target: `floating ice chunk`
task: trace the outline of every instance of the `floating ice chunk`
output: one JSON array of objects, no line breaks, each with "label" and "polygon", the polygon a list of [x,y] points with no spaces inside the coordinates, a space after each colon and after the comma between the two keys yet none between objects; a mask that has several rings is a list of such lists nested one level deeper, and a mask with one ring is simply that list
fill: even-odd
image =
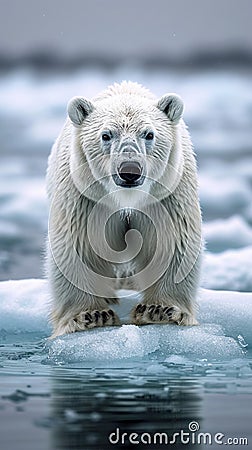
[{"label": "floating ice chunk", "polygon": [[[226,336],[222,327],[215,324],[204,324],[194,327],[180,327],[174,326],[173,329],[172,334],[166,338],[167,346],[167,357],[171,354],[182,355],[190,357],[220,359],[239,356],[241,352],[236,341],[232,337]],[[161,336],[161,338],[163,353],[165,353],[164,344],[164,340],[165,336]]]},{"label": "floating ice chunk", "polygon": [[122,327],[98,329],[80,333],[59,337],[49,344],[49,360],[56,363],[69,362],[91,361],[98,360],[107,360],[133,358],[141,358],[155,352],[159,347],[159,334],[154,327],[145,327],[145,329],[132,325],[122,325]]},{"label": "floating ice chunk", "polygon": [[49,344],[48,361],[59,364],[64,363],[72,363],[81,362],[136,358],[146,358],[154,354],[163,358],[167,358],[172,354],[204,358],[225,359],[231,357],[238,357],[242,355],[242,351],[238,343],[233,338],[224,336],[224,332],[222,327],[214,325],[202,325],[198,327],[178,327],[175,325],[152,325],[141,327],[133,325],[123,325],[122,327],[109,329],[98,329],[66,336],[59,337]]}]

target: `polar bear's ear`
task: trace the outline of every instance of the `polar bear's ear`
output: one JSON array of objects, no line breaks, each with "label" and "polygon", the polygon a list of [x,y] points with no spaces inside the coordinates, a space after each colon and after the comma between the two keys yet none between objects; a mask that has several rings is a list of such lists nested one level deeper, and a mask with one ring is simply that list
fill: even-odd
[{"label": "polar bear's ear", "polygon": [[91,101],[88,100],[83,97],[74,97],[69,101],[67,109],[69,117],[74,125],[81,125],[86,117],[94,110],[94,106]]},{"label": "polar bear's ear", "polygon": [[181,98],[178,95],[174,94],[164,94],[159,100],[157,106],[160,110],[164,112],[171,121],[176,124],[180,119],[182,116],[184,108],[183,102]]}]

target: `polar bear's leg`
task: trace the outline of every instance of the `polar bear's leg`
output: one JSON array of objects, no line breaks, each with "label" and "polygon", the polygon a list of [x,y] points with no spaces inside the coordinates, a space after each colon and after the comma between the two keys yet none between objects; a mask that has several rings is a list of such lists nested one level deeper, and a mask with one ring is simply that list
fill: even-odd
[{"label": "polar bear's leg", "polygon": [[112,309],[104,309],[102,310],[90,310],[82,311],[74,317],[65,319],[65,317],[60,318],[57,323],[54,324],[54,331],[51,337],[52,338],[65,334],[73,333],[75,332],[89,330],[93,328],[98,327],[113,326],[120,325],[120,321],[118,317]]},{"label": "polar bear's leg", "polygon": [[145,291],[143,293],[144,298],[142,303],[136,305],[131,314],[132,322],[139,325],[154,323],[172,323],[180,325],[185,325],[189,326],[198,324],[195,314],[195,300],[197,289],[197,270],[193,270],[188,276],[188,277],[179,284],[171,283],[169,273],[167,273],[152,286]]},{"label": "polar bear's leg", "polygon": [[180,282],[176,282],[177,269],[180,265],[180,260],[175,257],[169,267],[160,279],[147,289],[143,291],[144,301],[135,307],[132,312],[132,323],[140,325],[151,323],[174,323],[180,325],[185,325],[189,326],[198,324],[197,320],[195,316],[197,291],[199,283],[201,258],[197,257],[190,271]]},{"label": "polar bear's leg", "polygon": [[113,295],[114,291],[111,287],[111,298],[104,298],[93,295],[78,288],[67,280],[57,267],[52,262],[51,267],[52,271],[49,271],[49,277],[53,303],[50,317],[53,327],[53,331],[52,338],[65,334],[86,330],[96,327],[119,325],[119,318],[111,308],[112,305],[118,303],[118,299]]}]

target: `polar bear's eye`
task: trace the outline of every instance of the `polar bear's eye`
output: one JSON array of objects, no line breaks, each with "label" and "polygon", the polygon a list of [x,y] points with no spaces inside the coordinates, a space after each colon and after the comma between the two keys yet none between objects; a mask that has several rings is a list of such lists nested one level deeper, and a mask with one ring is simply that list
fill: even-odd
[{"label": "polar bear's eye", "polygon": [[145,137],[146,140],[153,140],[154,138],[154,133],[152,132],[148,132]]},{"label": "polar bear's eye", "polygon": [[102,133],[102,140],[106,142],[110,141],[111,140],[111,136],[107,133]]}]

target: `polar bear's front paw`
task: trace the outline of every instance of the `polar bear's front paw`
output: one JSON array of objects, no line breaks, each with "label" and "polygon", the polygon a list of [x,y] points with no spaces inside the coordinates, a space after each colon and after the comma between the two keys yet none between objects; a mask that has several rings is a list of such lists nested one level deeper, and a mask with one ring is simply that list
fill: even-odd
[{"label": "polar bear's front paw", "polygon": [[108,326],[119,325],[120,321],[118,317],[112,309],[102,310],[85,311],[80,313],[73,319],[74,325],[74,331],[81,331],[90,329],[96,327],[103,327]]},{"label": "polar bear's front paw", "polygon": [[132,313],[132,320],[134,324],[141,325],[154,323],[159,324],[172,323],[180,325],[196,325],[197,323],[196,319],[192,316],[188,314],[181,311],[179,307],[175,306],[165,306],[153,304],[151,305],[142,304],[138,304]]},{"label": "polar bear's front paw", "polygon": [[120,321],[118,317],[112,309],[106,309],[102,310],[84,311],[67,321],[58,322],[56,326],[55,324],[53,335],[49,338],[52,339],[56,338],[59,336],[76,332],[81,331],[88,330],[97,327],[103,327],[107,326],[120,325]]}]

